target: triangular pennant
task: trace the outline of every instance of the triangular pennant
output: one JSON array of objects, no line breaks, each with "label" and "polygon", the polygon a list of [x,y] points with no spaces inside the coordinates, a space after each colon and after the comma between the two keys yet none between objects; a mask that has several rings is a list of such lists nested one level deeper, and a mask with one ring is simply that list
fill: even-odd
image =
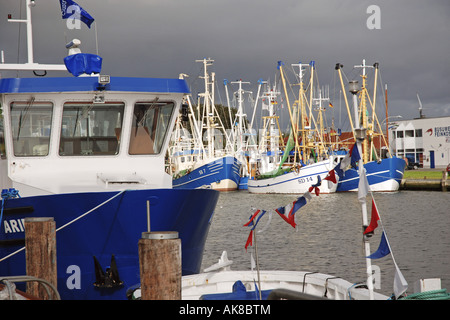
[{"label": "triangular pennant", "polygon": [[394,283],[393,287],[394,293],[397,299],[404,293],[405,293],[408,287],[408,283],[407,282],[400,271],[397,265],[395,263],[396,273],[395,271]]},{"label": "triangular pennant", "polygon": [[328,174],[324,179],[325,180],[331,181],[332,182],[336,184],[337,182],[334,169],[330,170]]},{"label": "triangular pennant", "polygon": [[253,229],[252,229],[249,234],[248,238],[245,245],[245,249],[247,250],[247,248],[249,245],[252,246],[253,233]]},{"label": "triangular pennant", "polygon": [[368,234],[366,233],[373,232],[378,226],[378,220],[380,220],[380,219],[376,205],[374,200],[372,197],[372,208],[371,217],[371,221],[369,225],[366,229],[363,234]]},{"label": "triangular pennant", "polygon": [[390,253],[390,249],[385,235],[385,232],[383,231],[378,249],[377,250],[377,251],[367,257],[367,258],[374,259],[378,259],[383,257]]},{"label": "triangular pennant", "polygon": [[362,168],[358,185],[358,199],[359,201],[364,203],[366,201],[366,197],[370,190],[369,184],[366,175],[366,169],[364,168]]}]

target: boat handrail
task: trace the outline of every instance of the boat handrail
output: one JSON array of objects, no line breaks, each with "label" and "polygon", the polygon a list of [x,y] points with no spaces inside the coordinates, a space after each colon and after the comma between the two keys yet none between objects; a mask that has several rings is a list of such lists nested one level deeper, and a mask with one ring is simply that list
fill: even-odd
[{"label": "boat handrail", "polygon": [[[51,297],[55,300],[61,300],[59,293],[54,285],[46,280],[31,276],[24,275],[20,276],[5,276],[0,277],[0,282],[4,282],[8,291],[10,300],[15,300],[15,294],[13,293],[14,289],[10,283],[23,282],[32,282],[34,281],[42,284],[49,298]],[[52,290],[53,294],[50,294]]]}]

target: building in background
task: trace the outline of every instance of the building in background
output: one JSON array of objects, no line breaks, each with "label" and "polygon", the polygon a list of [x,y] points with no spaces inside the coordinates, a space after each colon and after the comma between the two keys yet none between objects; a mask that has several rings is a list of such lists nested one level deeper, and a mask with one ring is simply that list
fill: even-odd
[{"label": "building in background", "polygon": [[450,117],[444,117],[432,118],[422,117],[411,120],[403,120],[390,123],[389,132],[389,142],[392,153],[398,157],[406,158],[411,163],[417,163],[419,167],[428,168],[445,168],[450,162]]}]

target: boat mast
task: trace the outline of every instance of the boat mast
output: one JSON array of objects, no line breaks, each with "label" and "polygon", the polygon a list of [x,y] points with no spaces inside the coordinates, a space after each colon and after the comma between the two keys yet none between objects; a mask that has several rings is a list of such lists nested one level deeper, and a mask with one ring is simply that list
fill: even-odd
[{"label": "boat mast", "polygon": [[[267,84],[267,91],[264,92],[262,96],[263,101],[263,106],[267,106],[269,114],[269,116],[264,116],[263,118],[264,122],[263,127],[263,140],[261,144],[266,148],[267,147],[273,152],[279,151],[279,147],[284,145],[279,124],[278,120],[279,116],[275,115],[274,105],[277,103],[277,96],[281,94],[280,92],[276,90],[276,85],[273,85],[273,88],[270,88]],[[266,142],[269,142],[267,146],[266,146]]]},{"label": "boat mast", "polygon": [[26,19],[12,19],[10,13],[8,16],[8,22],[26,23],[27,43],[27,53],[28,59],[27,63],[12,63],[14,64],[4,63],[4,56],[2,49],[1,54],[2,58],[0,62],[0,70],[12,70],[35,71],[67,71],[66,65],[62,64],[40,64],[34,62],[33,45],[32,23],[31,14],[31,8],[35,6],[35,0],[26,0]]},{"label": "boat mast", "polygon": [[[299,81],[300,79],[299,88],[299,109],[301,120],[301,130],[300,128],[301,134],[302,144],[301,148],[302,152],[302,162],[307,163],[309,158],[309,154],[307,151],[309,141],[307,141],[307,136],[308,138],[307,131],[308,133],[312,125],[308,122],[308,118],[306,115],[306,107],[305,98],[304,85],[303,81],[304,71],[306,68],[311,66],[311,64],[303,64],[300,62],[297,64],[292,64],[293,67],[299,67]],[[311,116],[309,119],[311,120]]]},{"label": "boat mast", "polygon": [[203,63],[204,68],[204,76],[199,78],[204,78],[204,82],[205,92],[199,95],[204,97],[203,103],[204,101],[204,112],[206,120],[206,128],[208,148],[208,156],[211,157],[214,155],[214,148],[212,131],[212,127],[211,123],[212,117],[210,117],[211,111],[210,103],[211,97],[209,87],[210,84],[209,79],[209,75],[207,69],[208,65],[209,67],[215,61],[209,58],[205,58],[201,60],[196,60],[196,62]]},{"label": "boat mast", "polygon": [[238,105],[238,110],[236,116],[238,119],[237,132],[235,137],[237,141],[236,147],[236,151],[243,150],[244,146],[244,117],[246,117],[246,114],[244,114],[243,109],[244,95],[245,91],[242,89],[242,85],[245,84],[250,84],[250,82],[246,82],[241,79],[240,80],[233,82],[230,83],[234,84],[238,84],[238,89],[236,93],[235,91],[235,95],[237,99]]},{"label": "boat mast", "polygon": [[[353,135],[354,140],[356,141],[355,132],[355,126],[354,126],[352,118],[351,113],[348,102],[345,87],[343,81],[341,69],[343,66],[342,64],[338,63],[337,63],[335,67],[335,70],[337,70],[339,75],[342,90],[343,96],[344,94],[344,99],[347,110],[348,116],[350,123]],[[358,121],[358,119],[356,116],[355,121]]]},{"label": "boat mast", "polygon": [[290,119],[292,130],[292,132],[295,144],[294,161],[294,166],[296,165],[297,161],[297,156],[300,156],[298,138],[298,133],[297,128],[298,130],[297,122],[294,118],[293,112],[292,112],[288,94],[286,86],[286,81],[284,76],[283,67],[284,63],[280,60],[278,63],[278,68],[280,71],[281,78],[288,108]]},{"label": "boat mast", "polygon": [[[323,108],[322,102],[325,101],[329,102],[329,95],[328,90],[323,90],[325,89],[319,87],[318,90],[318,97],[312,99],[316,102],[317,106],[318,115],[319,129],[317,130],[319,135],[319,142],[318,140],[319,148],[319,155],[325,154],[325,146],[324,137],[325,139],[323,112],[326,110],[324,106]],[[325,98],[324,91],[328,92]]]},{"label": "boat mast", "polygon": [[[366,85],[366,78],[367,80],[366,72],[366,68],[374,68],[374,66],[369,66],[365,64],[365,60],[364,58],[361,65],[357,65],[353,67],[358,68],[363,68],[362,79],[362,85],[360,93],[360,107],[359,112],[361,120],[355,118],[355,122],[358,121],[356,125],[361,124],[363,128],[369,129],[366,133],[371,135],[372,131],[368,128],[368,121],[366,101],[366,95],[368,96]],[[363,151],[362,155],[364,164],[368,162],[370,153],[369,150],[369,145],[367,139],[364,139],[363,144]]]}]

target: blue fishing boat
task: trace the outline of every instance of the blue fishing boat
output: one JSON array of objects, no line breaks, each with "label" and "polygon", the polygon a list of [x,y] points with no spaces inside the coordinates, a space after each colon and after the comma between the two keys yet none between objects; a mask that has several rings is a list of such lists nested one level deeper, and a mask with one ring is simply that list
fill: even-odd
[{"label": "blue fishing boat", "polygon": [[221,191],[232,191],[238,188],[240,177],[241,162],[237,159],[231,142],[214,105],[214,83],[215,79],[214,72],[210,75],[206,69],[215,61],[209,58],[195,61],[203,63],[205,92],[198,95],[203,98],[203,104],[199,102],[197,107],[203,106],[203,114],[196,116],[189,96],[186,97],[187,105],[186,119],[190,124],[192,134],[185,128],[181,116],[173,133],[168,155],[169,162],[168,171],[173,175],[173,187],[186,189],[209,188]]},{"label": "blue fishing boat", "polygon": [[234,156],[224,156],[226,157],[221,157],[206,164],[193,169],[187,174],[173,180],[173,187],[177,189],[182,188],[194,189],[197,188],[210,188],[221,191],[229,191],[236,190],[240,180],[240,163]]},{"label": "blue fishing boat", "polygon": [[[382,156],[381,150],[377,151],[374,145],[375,139],[382,141],[387,145],[379,122],[376,113],[376,109],[377,101],[376,96],[378,79],[379,65],[378,61],[372,66],[366,64],[364,59],[361,65],[354,67],[362,69],[362,83],[359,89],[357,80],[349,82],[349,89],[353,96],[353,105],[354,111],[352,116],[346,99],[348,114],[354,135],[354,140],[357,140],[356,135],[358,130],[363,135],[359,138],[363,138],[360,160],[365,169],[368,182],[371,191],[398,191],[400,186],[406,164],[404,160],[391,155],[388,147],[386,154]],[[341,168],[342,169],[348,169],[344,173],[339,175],[339,180],[336,192],[349,191],[358,191],[359,174],[355,167],[349,168]],[[374,70],[374,86],[372,91],[373,97],[369,92],[367,85],[368,70]],[[342,91],[346,96],[346,91],[343,85],[341,71],[342,65],[338,63],[335,68],[338,72],[342,87]],[[369,117],[369,111],[373,113]],[[353,126],[352,117],[354,122],[354,129]]]},{"label": "blue fishing boat", "polygon": [[[69,54],[62,65],[45,65],[34,63],[30,49],[27,63],[21,64],[0,63],[1,70],[26,70],[43,72],[47,70],[69,70],[75,76],[63,77],[9,78],[0,79],[0,101],[2,108],[0,179],[2,198],[0,218],[0,276],[25,275],[25,219],[31,217],[52,217],[56,225],[58,291],[62,299],[126,299],[126,289],[139,282],[138,241],[144,231],[177,231],[182,243],[182,275],[199,273],[206,239],[219,194],[216,190],[177,190],[172,188],[172,177],[163,169],[170,136],[184,96],[190,92],[183,79],[112,77],[100,74],[102,57],[80,53],[78,39],[68,44]],[[27,1],[28,45],[32,45],[31,24],[31,1]]]},{"label": "blue fishing boat", "polygon": [[[368,182],[372,191],[398,191],[403,175],[405,166],[405,162],[402,158],[392,157],[390,158],[381,159],[378,161],[372,161],[364,164],[364,168],[366,169],[366,174]],[[337,189],[336,192],[349,191],[357,191],[358,187],[359,177],[357,169],[351,168],[345,172],[343,176],[339,178]]]}]

